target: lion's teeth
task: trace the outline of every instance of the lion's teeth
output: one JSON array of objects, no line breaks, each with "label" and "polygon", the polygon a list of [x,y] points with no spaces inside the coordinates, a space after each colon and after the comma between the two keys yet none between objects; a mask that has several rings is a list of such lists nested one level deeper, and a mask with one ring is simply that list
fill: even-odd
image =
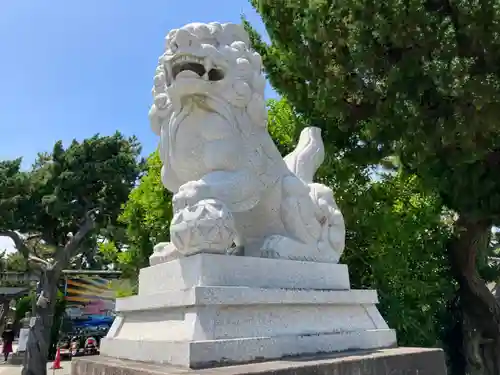
[{"label": "lion's teeth", "polygon": [[175,63],[180,62],[188,62],[199,63],[203,64],[204,60],[205,59],[193,56],[183,55],[173,59],[174,64]]},{"label": "lion's teeth", "polygon": [[203,64],[204,66],[205,72],[203,76],[203,79],[208,80],[208,74],[213,67],[213,65],[212,60],[208,57],[207,56],[204,60]]}]

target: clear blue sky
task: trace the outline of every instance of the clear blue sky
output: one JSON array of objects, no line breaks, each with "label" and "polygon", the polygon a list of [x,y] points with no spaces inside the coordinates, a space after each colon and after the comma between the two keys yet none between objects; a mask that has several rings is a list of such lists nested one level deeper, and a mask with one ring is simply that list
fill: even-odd
[{"label": "clear blue sky", "polygon": [[[169,30],[191,22],[240,22],[240,14],[244,13],[261,34],[265,32],[260,19],[247,0],[220,0],[216,1],[188,0],[150,0],[142,2],[130,0],[61,0],[39,1],[18,0],[0,2],[0,159],[23,157],[25,167],[29,167],[38,152],[49,150],[58,139],[67,144],[73,139],[81,140],[97,133],[108,135],[118,130],[127,135],[136,135],[142,143],[144,155],[156,149],[157,139],[150,129],[147,114],[151,101],[152,80],[157,61],[162,52],[165,36]],[[8,240],[0,237],[0,250],[7,247]],[[273,92],[268,89],[268,97]]]},{"label": "clear blue sky", "polygon": [[40,1],[17,0],[0,2],[0,159],[23,157],[25,166],[29,167],[38,152],[48,150],[60,138],[66,144],[75,138],[80,140],[98,133],[109,134],[117,130],[127,135],[136,135],[143,145],[143,153],[148,154],[156,148],[156,136],[150,131],[147,114],[151,101],[152,79],[158,58],[162,51],[165,36],[169,30],[191,22],[238,22],[243,12],[262,34],[264,29],[260,19],[247,0],[220,0],[216,1],[186,0],[150,0],[142,2],[129,0],[82,0],[64,1],[60,0]]}]

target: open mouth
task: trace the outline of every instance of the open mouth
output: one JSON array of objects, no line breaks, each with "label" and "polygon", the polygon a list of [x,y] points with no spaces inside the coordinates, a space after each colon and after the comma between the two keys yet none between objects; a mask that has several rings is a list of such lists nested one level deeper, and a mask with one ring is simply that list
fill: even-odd
[{"label": "open mouth", "polygon": [[169,62],[167,68],[169,71],[170,75],[174,80],[182,78],[201,78],[208,81],[221,81],[224,77],[224,71],[221,69],[215,66],[209,58],[199,58],[194,56],[182,55],[181,56],[175,57]]}]

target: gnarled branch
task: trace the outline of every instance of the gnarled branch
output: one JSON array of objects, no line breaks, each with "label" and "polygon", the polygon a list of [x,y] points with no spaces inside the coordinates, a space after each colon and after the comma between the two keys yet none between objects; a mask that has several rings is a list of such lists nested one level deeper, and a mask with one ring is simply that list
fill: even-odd
[{"label": "gnarled branch", "polygon": [[18,251],[22,254],[25,259],[28,260],[30,255],[31,251],[25,243],[23,238],[16,232],[11,230],[0,230],[0,236],[2,236],[9,237],[14,243],[14,245]]},{"label": "gnarled branch", "polygon": [[55,267],[62,269],[67,266],[70,260],[75,256],[77,251],[79,248],[81,243],[86,236],[94,227],[96,216],[100,210],[97,209],[91,209],[86,213],[84,221],[75,235],[71,237],[67,243],[63,248],[59,248],[56,253],[55,258]]},{"label": "gnarled branch", "polygon": [[11,238],[17,250],[20,252],[27,262],[32,261],[40,266],[46,267],[50,266],[48,262],[32,254],[32,250],[26,245],[25,241],[17,232],[10,230],[0,230],[0,236],[3,236]]},{"label": "gnarled branch", "polygon": [[36,240],[36,243],[33,244],[31,250],[36,257],[40,258],[40,256],[38,252],[38,247],[40,243],[41,243],[43,239],[43,235],[39,233],[40,234],[33,234],[26,237],[26,242],[34,240]]},{"label": "gnarled branch", "polygon": [[43,235],[39,233],[35,234],[31,234],[27,236],[25,240],[28,241],[35,239],[41,239],[41,238]]},{"label": "gnarled branch", "polygon": [[35,255],[30,254],[28,258],[28,260],[41,265],[48,268],[49,266],[50,268],[50,263],[43,259]]}]

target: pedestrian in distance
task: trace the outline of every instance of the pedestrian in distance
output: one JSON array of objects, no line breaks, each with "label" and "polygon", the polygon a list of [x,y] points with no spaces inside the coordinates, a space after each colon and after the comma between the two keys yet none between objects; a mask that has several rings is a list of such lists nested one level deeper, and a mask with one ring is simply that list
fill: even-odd
[{"label": "pedestrian in distance", "polygon": [[12,328],[12,324],[11,323],[7,323],[5,329],[2,333],[2,352],[4,356],[4,362],[6,363],[8,360],[9,354],[13,352],[13,342],[15,337],[14,332]]}]

